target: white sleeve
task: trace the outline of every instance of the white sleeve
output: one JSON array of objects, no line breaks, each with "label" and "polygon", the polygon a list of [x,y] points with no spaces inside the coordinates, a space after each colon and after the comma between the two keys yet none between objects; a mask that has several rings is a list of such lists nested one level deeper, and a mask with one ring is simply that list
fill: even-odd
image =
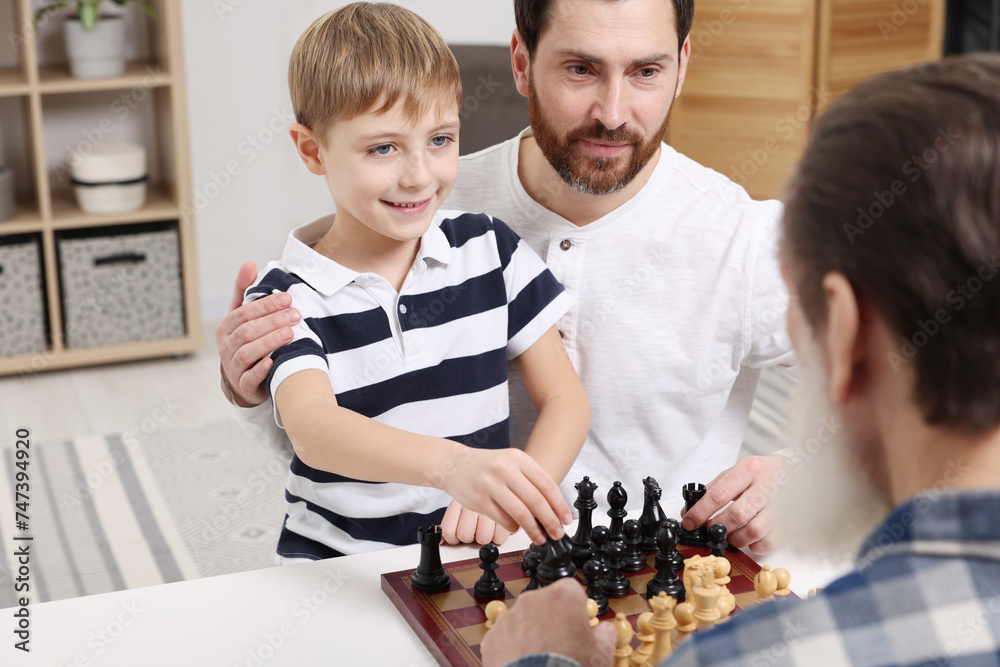
[{"label": "white sleeve", "polygon": [[752,368],[760,368],[776,366],[786,370],[793,368],[796,362],[786,327],[789,294],[780,271],[779,258],[779,222],[781,214],[780,206],[775,205],[776,218],[761,220],[762,228],[755,237],[755,256],[749,293],[748,314],[744,331],[747,353],[742,364]]},{"label": "white sleeve", "polygon": [[280,458],[286,461],[290,461],[294,453],[292,446],[285,430],[279,427],[275,421],[272,401],[269,397],[263,404],[250,408],[244,408],[233,405],[234,416],[236,420],[247,434],[257,442],[267,447]]}]

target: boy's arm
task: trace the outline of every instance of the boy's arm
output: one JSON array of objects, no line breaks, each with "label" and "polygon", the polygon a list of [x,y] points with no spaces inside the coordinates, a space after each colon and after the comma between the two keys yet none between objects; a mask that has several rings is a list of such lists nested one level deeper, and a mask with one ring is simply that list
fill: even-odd
[{"label": "boy's arm", "polygon": [[275,404],[298,458],[311,467],[362,480],[403,483],[440,488],[467,507],[491,517],[511,532],[521,526],[533,541],[541,544],[546,540],[538,526],[538,521],[552,536],[564,534],[562,524],[571,522],[571,513],[556,484],[540,465],[519,449],[477,450],[446,439],[420,435],[397,429],[338,406],[327,374],[315,368],[294,373],[283,380],[274,391]]},{"label": "boy's arm", "polygon": [[[590,421],[590,406],[581,382],[570,360],[556,328],[551,326],[535,343],[514,360],[538,412],[538,418],[524,449],[558,484],[565,477],[585,441]],[[453,544],[477,542],[483,544],[491,541],[499,545],[507,540],[507,532],[493,528],[492,523],[452,502],[441,523],[445,543]]]},{"label": "boy's arm", "polygon": [[524,449],[558,484],[568,472],[580,451],[588,433],[591,415],[590,405],[582,384],[565,349],[557,329],[553,326],[529,348],[513,360],[538,413],[538,419],[530,434]]}]

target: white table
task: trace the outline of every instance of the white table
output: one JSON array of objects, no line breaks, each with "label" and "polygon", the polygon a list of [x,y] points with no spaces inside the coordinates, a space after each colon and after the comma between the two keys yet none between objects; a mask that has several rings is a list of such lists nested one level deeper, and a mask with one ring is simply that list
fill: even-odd
[{"label": "white table", "polygon": [[[379,552],[58,601],[30,606],[31,654],[13,649],[14,608],[0,611],[0,665],[42,667],[86,666],[255,667],[329,665],[415,667],[430,667],[437,664],[382,591],[380,574],[417,567],[420,547],[415,545]],[[799,596],[829,580],[832,572],[778,553],[761,560],[777,567],[786,567],[792,574],[792,588]],[[442,547],[442,558],[446,563],[478,556],[478,547]],[[528,539],[520,532],[501,548],[501,552],[527,547]]]}]

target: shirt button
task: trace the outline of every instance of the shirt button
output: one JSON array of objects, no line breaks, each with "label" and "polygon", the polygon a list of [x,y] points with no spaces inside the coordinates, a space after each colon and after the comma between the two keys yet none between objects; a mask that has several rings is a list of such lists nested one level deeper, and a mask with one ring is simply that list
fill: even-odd
[{"label": "shirt button", "polygon": [[570,240],[566,239],[567,240],[563,240],[560,244],[560,248],[564,251],[568,251],[573,245],[573,244]]},{"label": "shirt button", "polygon": [[405,314],[407,311],[405,304],[401,304],[400,303],[399,308],[400,313]]}]

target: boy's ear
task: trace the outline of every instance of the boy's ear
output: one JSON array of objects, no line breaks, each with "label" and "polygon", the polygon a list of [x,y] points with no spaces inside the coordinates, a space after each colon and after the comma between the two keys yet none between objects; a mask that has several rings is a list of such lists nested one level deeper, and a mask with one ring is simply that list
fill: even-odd
[{"label": "boy's ear", "polygon": [[320,153],[320,146],[313,132],[305,126],[299,123],[293,123],[290,127],[289,132],[292,140],[303,162],[310,172],[317,175],[324,175],[326,172]]},{"label": "boy's ear", "polygon": [[517,90],[523,97],[528,97],[529,93],[529,79],[530,59],[527,48],[517,29],[515,29],[511,41],[511,64]]}]

